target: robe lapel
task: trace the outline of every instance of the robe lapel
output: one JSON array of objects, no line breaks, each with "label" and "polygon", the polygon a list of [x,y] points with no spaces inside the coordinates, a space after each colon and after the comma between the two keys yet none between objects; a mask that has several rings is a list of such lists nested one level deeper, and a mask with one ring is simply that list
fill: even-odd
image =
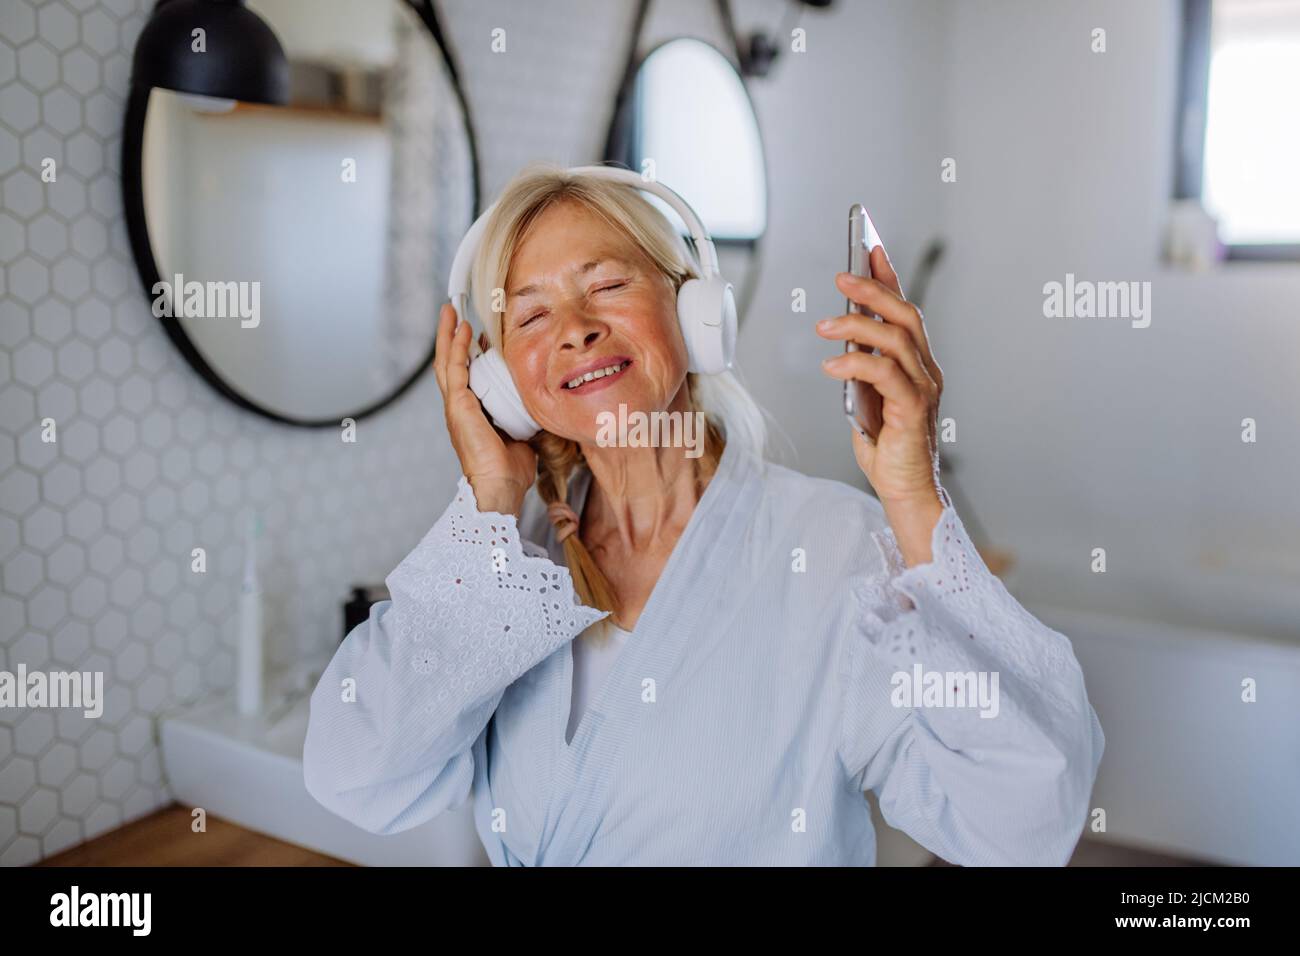
[{"label": "robe lapel", "polygon": [[[561,648],[563,682],[553,690],[555,699],[550,726],[546,730],[554,762],[554,782],[537,849],[536,865],[574,865],[583,857],[601,821],[621,761],[627,758],[634,733],[650,708],[666,705],[664,693],[694,634],[708,625],[726,585],[726,575],[744,541],[762,489],[760,461],[736,442],[728,442],[718,468],[672,552],[636,624],[633,635],[619,655],[568,746],[564,738],[572,692],[572,645]],[[580,515],[590,486],[590,473],[584,469],[573,485],[568,501]],[[643,681],[654,681],[656,702],[645,702]],[[553,529],[547,540],[548,549],[555,547]]]}]

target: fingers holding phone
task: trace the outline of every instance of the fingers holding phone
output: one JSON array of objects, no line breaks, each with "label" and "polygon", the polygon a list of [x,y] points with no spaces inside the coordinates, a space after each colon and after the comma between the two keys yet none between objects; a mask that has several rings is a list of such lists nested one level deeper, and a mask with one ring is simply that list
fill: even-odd
[{"label": "fingers holding phone", "polygon": [[920,311],[903,296],[898,278],[879,239],[861,207],[855,204],[853,216],[862,220],[850,230],[850,270],[836,275],[836,286],[849,299],[846,313],[817,322],[818,335],[847,343],[845,353],[823,362],[825,373],[844,381],[845,409],[855,427],[854,454],[882,502],[929,499],[937,481],[937,413],[943,375],[932,353]]},{"label": "fingers holding phone", "polygon": [[[894,326],[907,333],[887,340],[894,343],[895,357],[906,354],[915,356],[915,362],[909,360],[908,365],[923,370],[912,376],[919,384],[928,380],[942,388],[943,372],[934,357],[921,310],[903,296],[898,278],[882,244],[871,251],[871,276],[866,278],[842,273],[837,275],[837,287],[860,305],[859,311],[869,311],[886,326]],[[855,327],[868,336],[872,334],[869,326],[861,323]]]}]

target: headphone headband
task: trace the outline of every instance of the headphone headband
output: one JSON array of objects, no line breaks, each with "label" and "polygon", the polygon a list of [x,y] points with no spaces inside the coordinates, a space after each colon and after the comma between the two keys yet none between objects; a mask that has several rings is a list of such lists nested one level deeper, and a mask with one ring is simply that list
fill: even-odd
[{"label": "headphone headband", "polygon": [[[715,245],[699,217],[684,199],[673,190],[656,181],[648,180],[634,171],[611,166],[590,165],[567,168],[565,175],[581,174],[630,185],[660,197],[681,216],[692,237],[702,278],[717,277],[720,273]],[[488,221],[500,200],[493,202],[475,221],[462,240],[453,261],[449,277],[448,296],[455,309],[459,320],[470,322],[472,331],[474,325],[469,316],[469,272]],[[470,356],[474,357],[481,353],[477,340],[471,333]]]}]

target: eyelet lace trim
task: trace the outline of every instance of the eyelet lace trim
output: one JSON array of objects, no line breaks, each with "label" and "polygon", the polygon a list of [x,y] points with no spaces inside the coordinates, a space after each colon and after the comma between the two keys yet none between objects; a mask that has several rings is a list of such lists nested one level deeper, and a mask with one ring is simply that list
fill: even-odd
[{"label": "eyelet lace trim", "polygon": [[946,494],[946,505],[931,536],[933,561],[907,568],[891,528],[873,534],[882,557],[884,572],[874,578],[856,582],[853,590],[858,604],[861,635],[899,669],[909,672],[916,661],[927,671],[998,672],[1002,712],[1013,720],[987,722],[1010,727],[1018,714],[1050,723],[1077,721],[1081,717],[1078,668],[1069,640],[1027,612],[983,562]]},{"label": "eyelet lace trim", "polygon": [[393,654],[406,654],[410,668],[430,679],[431,696],[425,707],[431,713],[445,713],[451,701],[460,706],[499,691],[607,613],[578,603],[569,570],[535,554],[547,552],[520,537],[514,515],[480,511],[469,480],[461,476],[453,503],[413,552],[389,576],[387,582],[394,603],[389,612],[395,637]]}]

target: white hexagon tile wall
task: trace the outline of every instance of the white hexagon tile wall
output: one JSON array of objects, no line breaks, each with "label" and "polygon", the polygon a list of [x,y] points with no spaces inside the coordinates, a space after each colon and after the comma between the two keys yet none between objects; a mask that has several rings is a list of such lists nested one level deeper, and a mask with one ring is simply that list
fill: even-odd
[{"label": "white hexagon tile wall", "polygon": [[[337,431],[281,427],[230,405],[192,372],[155,321],[133,266],[123,220],[118,168],[131,50],[153,4],[139,0],[3,0],[0,11],[0,466],[0,669],[103,671],[104,711],[97,719],[73,709],[0,708],[0,866],[29,864],[153,811],[171,801],[155,735],[157,715],[230,689],[233,680],[234,620],[242,563],[241,516],[253,505],[266,521],[268,636],[273,666],[330,650],[342,636],[341,606],[352,583],[381,581],[444,509],[459,472],[444,432],[439,397],[431,373],[387,411],[359,423],[356,444],[343,444]],[[538,5],[462,0],[440,5],[476,116],[485,201],[529,158],[585,163],[598,156],[618,79],[632,5],[579,2]],[[491,30],[510,29],[518,56],[492,56]],[[201,545],[210,557],[207,574],[191,573],[190,550]],[[42,441],[42,420],[55,420],[57,441]],[[44,159],[55,160],[55,182],[40,178]],[[590,44],[591,30],[612,38],[609,44]]]}]

